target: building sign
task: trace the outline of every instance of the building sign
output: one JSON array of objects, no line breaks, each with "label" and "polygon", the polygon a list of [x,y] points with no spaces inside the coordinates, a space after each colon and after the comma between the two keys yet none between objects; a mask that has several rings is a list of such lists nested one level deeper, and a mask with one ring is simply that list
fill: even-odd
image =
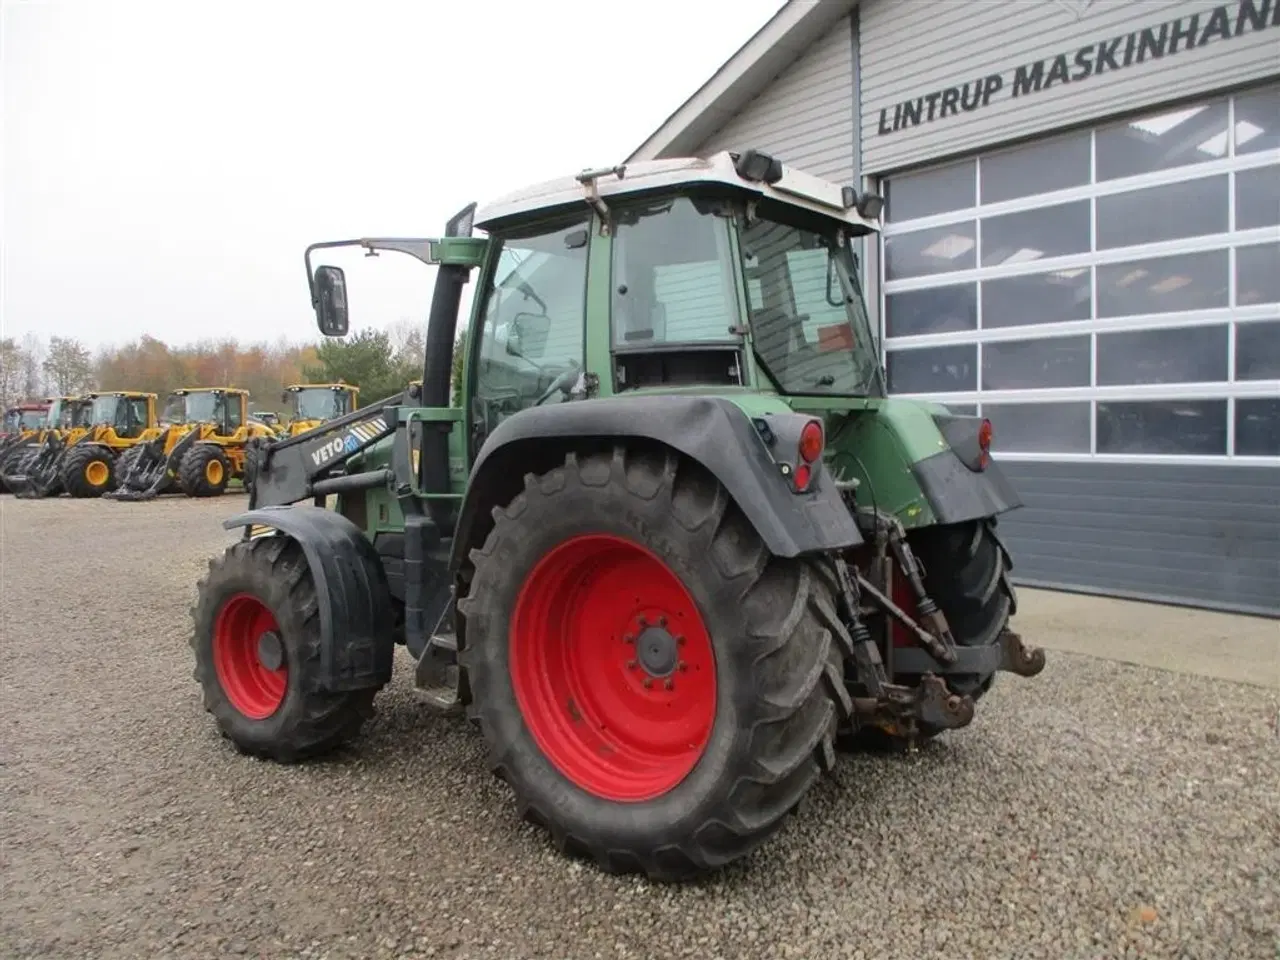
[{"label": "building sign", "polygon": [[880,110],[877,134],[884,135],[988,107],[994,102],[1025,97],[1042,91],[1075,84],[1128,68],[1269,28],[1280,28],[1280,0],[1240,0],[1233,4],[1223,4],[1203,14],[1193,14],[1090,43],[1077,48],[908,99]]}]

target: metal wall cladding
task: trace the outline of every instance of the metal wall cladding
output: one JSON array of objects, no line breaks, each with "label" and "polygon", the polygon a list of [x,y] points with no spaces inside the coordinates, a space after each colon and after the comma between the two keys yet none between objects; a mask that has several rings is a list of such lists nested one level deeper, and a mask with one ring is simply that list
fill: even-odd
[{"label": "metal wall cladding", "polygon": [[1280,76],[1280,0],[1141,0],[985,0],[959,3],[948,0],[869,0],[860,6],[861,156],[863,174],[900,169],[1170,101]]},{"label": "metal wall cladding", "polygon": [[840,183],[853,183],[855,171],[854,36],[850,19],[846,17],[837,22],[824,36],[781,73],[695,152],[703,155],[722,150],[742,150],[754,148],[772,152],[788,164]]},{"label": "metal wall cladding", "polygon": [[1014,581],[1280,617],[1280,507],[1276,468],[1215,465],[1002,461],[1002,466],[1026,505],[1000,518],[1000,530],[1014,556]]}]

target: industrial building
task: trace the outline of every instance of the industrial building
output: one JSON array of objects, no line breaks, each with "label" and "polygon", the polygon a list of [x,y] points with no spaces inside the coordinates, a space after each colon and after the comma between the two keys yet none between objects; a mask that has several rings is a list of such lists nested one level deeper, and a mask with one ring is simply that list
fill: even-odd
[{"label": "industrial building", "polygon": [[631,161],[756,147],[827,178],[876,190],[886,197],[883,234],[863,249],[864,286],[881,337],[890,393],[933,399],[992,419],[995,453],[1027,504],[1002,520],[1018,582],[1280,616],[1280,0],[965,0],[791,0],[634,152]]}]

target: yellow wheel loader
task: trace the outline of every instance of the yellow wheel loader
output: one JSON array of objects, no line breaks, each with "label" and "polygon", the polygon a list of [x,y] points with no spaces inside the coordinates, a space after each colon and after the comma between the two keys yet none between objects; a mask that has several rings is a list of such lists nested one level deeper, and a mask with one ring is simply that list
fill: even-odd
[{"label": "yellow wheel loader", "polygon": [[47,399],[43,423],[22,443],[6,451],[0,466],[0,483],[20,497],[31,498],[60,495],[64,490],[61,475],[62,458],[67,449],[86,435],[90,428],[92,397],[60,396]]},{"label": "yellow wheel loader", "polygon": [[0,432],[0,492],[11,490],[5,476],[15,468],[38,440],[45,424],[50,401],[46,400],[39,403],[22,403],[9,408],[4,412],[3,428]]},{"label": "yellow wheel loader", "polygon": [[58,473],[63,489],[74,498],[98,498],[116,488],[118,460],[132,448],[155,439],[161,433],[156,414],[157,394],[137,391],[111,391],[90,394],[89,425],[81,436],[69,438],[59,462]]},{"label": "yellow wheel loader", "polygon": [[122,464],[122,483],[110,498],[124,500],[145,500],[176,489],[191,497],[221,496],[232,479],[244,479],[246,447],[253,440],[275,436],[271,429],[248,414],[249,391],[230,387],[195,387],[176,390],[169,395],[162,418],[164,426],[158,436],[129,454]]}]

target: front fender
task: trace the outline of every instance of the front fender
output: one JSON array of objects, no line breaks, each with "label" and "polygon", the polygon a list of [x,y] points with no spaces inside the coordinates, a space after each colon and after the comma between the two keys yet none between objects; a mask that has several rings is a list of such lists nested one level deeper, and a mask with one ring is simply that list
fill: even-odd
[{"label": "front fender", "polygon": [[321,630],[321,682],[324,689],[334,692],[379,687],[391,680],[394,650],[392,603],[381,561],[363,532],[344,516],[321,508],[300,505],[262,508],[239,514],[223,522],[223,528],[267,527],[281,532],[298,541],[310,568],[316,588]]},{"label": "front fender", "polygon": [[562,462],[562,451],[577,441],[642,439],[661,443],[704,466],[718,479],[775,556],[786,557],[856,546],[864,541],[830,474],[820,467],[816,470],[808,493],[795,494],[778,466],[781,459],[793,460],[794,440],[809,417],[786,410],[761,415],[770,425],[780,459],[776,461],[750,418],[736,403],[722,397],[657,394],[641,396],[606,398],[531,408],[506,419],[490,434],[473,465],[454,543],[454,563],[466,556],[478,511],[486,512],[495,504],[487,500],[494,478],[520,477],[529,470],[531,444],[546,446],[550,440]]}]

